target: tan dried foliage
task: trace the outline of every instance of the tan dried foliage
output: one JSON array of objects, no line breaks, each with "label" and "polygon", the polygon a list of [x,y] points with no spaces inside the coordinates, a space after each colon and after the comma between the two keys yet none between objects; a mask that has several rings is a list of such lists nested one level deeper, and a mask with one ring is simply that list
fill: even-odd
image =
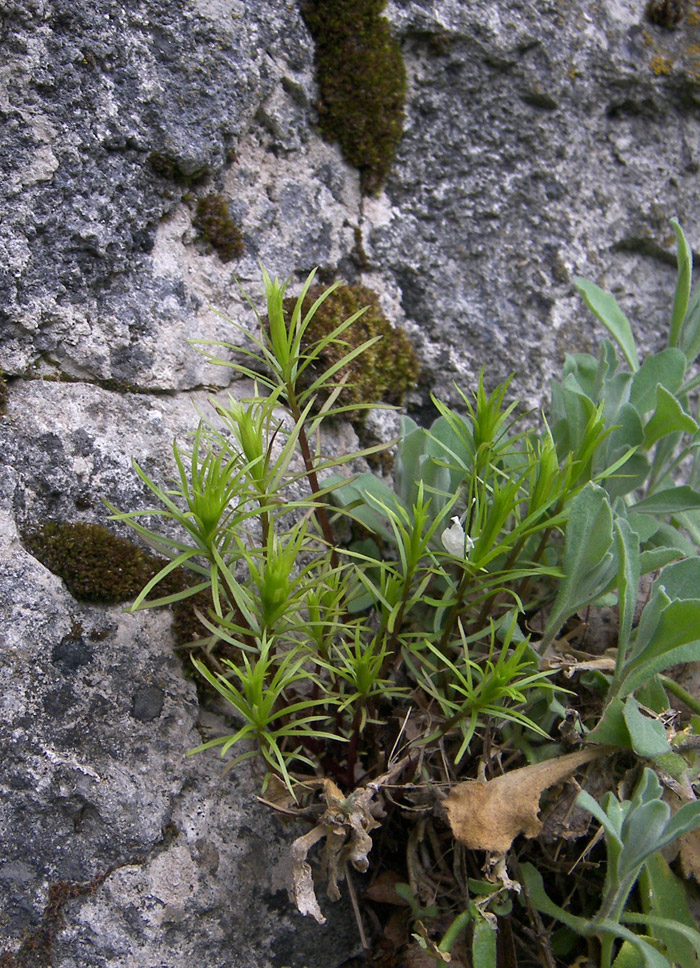
[{"label": "tan dried foliage", "polygon": [[373,800],[378,790],[377,783],[357,789],[346,798],[332,780],[324,779],[322,783],[326,809],[313,829],[293,842],[288,853],[281,859],[272,872],[273,891],[286,888],[290,899],[302,914],[312,916],[320,924],[326,923],[316,896],[311,867],[307,860],[308,853],[317,842],[325,838],[322,865],[327,878],[327,896],[334,901],[340,898],[338,883],[345,875],[345,868],[348,863],[358,871],[366,872],[369,862],[367,856],[372,846],[370,832],[380,824],[372,814]]},{"label": "tan dried foliage", "polygon": [[680,853],[681,869],[684,876],[688,879],[692,877],[698,882],[700,882],[700,831],[693,831],[681,838]]},{"label": "tan dried foliage", "polygon": [[457,784],[449,793],[446,803],[449,822],[456,839],[471,849],[483,850],[497,854],[504,854],[510,847],[516,836],[523,832],[527,837],[534,837],[540,832],[539,801],[543,791],[568,777],[580,766],[602,755],[602,750],[586,749],[515,770],[488,781],[471,780]]}]

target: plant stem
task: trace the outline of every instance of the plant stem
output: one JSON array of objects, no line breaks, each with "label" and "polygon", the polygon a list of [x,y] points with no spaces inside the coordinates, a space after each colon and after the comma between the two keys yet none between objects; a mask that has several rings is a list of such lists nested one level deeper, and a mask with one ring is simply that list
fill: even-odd
[{"label": "plant stem", "polygon": [[659,675],[664,688],[690,708],[695,713],[700,715],[700,701],[674,680],[664,675]]},{"label": "plant stem", "polygon": [[473,576],[472,572],[465,566],[457,590],[455,601],[448,614],[447,620],[438,647],[441,652],[445,652],[461,610],[469,583]]},{"label": "plant stem", "polygon": [[[305,428],[301,426],[299,432],[299,443],[306,471],[306,475],[316,504],[315,515],[324,538],[330,549],[331,556],[330,561],[332,569],[338,566],[337,548],[330,522],[325,506],[321,503],[317,496],[320,490],[318,479]],[[287,386],[288,406],[296,423],[301,419],[301,411],[297,402],[293,387]]]},{"label": "plant stem", "polygon": [[471,911],[467,910],[460,913],[452,922],[445,933],[438,947],[439,951],[450,953],[452,947],[461,933],[465,929],[472,919]]},{"label": "plant stem", "polygon": [[[546,548],[553,530],[550,526],[544,530],[538,546],[532,558],[532,564],[538,564],[540,559]],[[532,577],[528,577],[523,580],[516,593],[522,602],[526,600],[526,595],[529,591],[532,581]],[[555,515],[559,513],[562,502],[559,502],[555,511]]]},{"label": "plant stem", "polygon": [[348,746],[346,776],[346,788],[349,792],[353,790],[355,786],[355,767],[357,760],[357,756],[359,736],[359,728],[361,720],[361,710],[358,706],[354,716],[351,731],[351,736]]}]

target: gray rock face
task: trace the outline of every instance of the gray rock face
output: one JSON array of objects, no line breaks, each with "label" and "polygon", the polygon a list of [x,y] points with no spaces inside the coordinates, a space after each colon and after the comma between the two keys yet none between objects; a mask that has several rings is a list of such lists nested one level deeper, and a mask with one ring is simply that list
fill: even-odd
[{"label": "gray rock face", "polygon": [[243,768],[225,776],[216,750],[189,758],[186,753],[202,742],[232,731],[224,710],[200,708],[193,678],[185,676],[187,660],[173,651],[170,614],[161,610],[126,614],[121,606],[93,606],[75,601],[60,580],[23,549],[19,531],[28,520],[96,518],[100,494],[124,508],[151,504],[127,464],[131,452],[163,481],[170,472],[170,440],[184,437],[196,418],[193,404],[205,409],[205,395],[158,398],[110,392],[97,387],[28,381],[14,389],[8,414],[0,425],[0,445],[7,460],[0,488],[0,530],[3,552],[0,568],[0,678],[3,684],[1,737],[3,760],[0,776],[0,950],[10,959],[3,966],[79,968],[125,965],[257,968],[283,965],[320,968],[339,963],[357,948],[356,927],[346,905],[328,905],[329,925],[325,928],[301,918],[282,894],[270,894],[270,872],[295,829],[286,829],[256,802],[260,777]]},{"label": "gray rock face", "polygon": [[[184,758],[194,745],[229,728],[219,712],[201,711],[194,686],[174,654],[168,615],[82,605],[20,544],[21,527],[49,520],[104,522],[103,496],[127,510],[152,503],[129,466],[132,455],[161,482],[172,472],[171,439],[193,429],[204,386],[226,387],[229,372],[209,367],[187,339],[241,339],[212,306],[238,321],[253,319],[234,281],[260,297],[259,261],[294,285],[316,264],[378,290],[388,316],[412,336],[424,363],[423,379],[409,403],[420,415],[433,388],[450,400],[452,379],[468,391],[483,364],[490,385],[516,371],[515,385],[530,405],[539,403],[565,352],[593,350],[600,336],[572,288],[572,276],[582,274],[615,292],[647,346],[657,345],[667,317],[674,277],[671,216],[679,216],[695,249],[700,245],[700,70],[697,3],[674,31],[646,23],[643,0],[476,0],[392,0],[385,10],[403,50],[408,76],[405,133],[385,189],[378,197],[361,197],[358,174],[315,131],[314,49],[295,3],[243,0],[5,0],[0,13],[0,370],[9,375],[9,409],[0,420],[0,653],[2,693],[0,790],[0,957],[4,966],[221,968],[333,968],[357,948],[355,928],[346,908],[328,906],[336,921],[324,929],[305,921],[269,890],[267,872],[290,833],[257,805],[255,778],[244,770],[222,778],[217,754]],[[199,197],[220,192],[243,233],[244,255],[225,264],[191,224]]]},{"label": "gray rock face", "polygon": [[[570,285],[573,274],[585,274],[614,289],[649,341],[659,329],[672,284],[670,217],[680,215],[696,241],[700,66],[692,43],[697,11],[672,32],[645,22],[639,0],[599,0],[595,4],[392,2],[386,10],[403,45],[409,80],[405,135],[385,191],[378,199],[361,199],[357,176],[314,132],[313,47],[294,4],[143,3],[132,10],[114,3],[34,3],[6,4],[2,24],[6,56],[0,96],[4,120],[2,260],[2,366],[12,374],[43,366],[86,378],[154,389],[186,389],[212,378],[185,346],[184,337],[220,335],[222,325],[208,305],[236,314],[242,306],[231,277],[256,285],[259,259],[281,275],[323,264],[373,285],[383,294],[390,315],[413,334],[425,360],[425,390],[457,378],[467,386],[483,364],[497,379],[516,368],[520,389],[540,399],[547,376],[566,353],[595,343],[594,331]],[[231,267],[203,248],[191,226],[195,197],[221,189],[243,230],[246,254]],[[357,230],[367,259],[357,266]]]},{"label": "gray rock face", "polygon": [[[132,4],[37,0],[4,5],[2,26],[5,61],[0,88],[4,135],[0,157],[4,174],[1,295],[4,368],[10,372],[25,371],[40,360],[54,361],[62,371],[129,384],[178,387],[200,381],[190,364],[183,337],[200,333],[182,324],[195,316],[201,296],[176,275],[161,272],[151,256],[159,223],[181,202],[183,184],[220,172],[264,99],[281,80],[275,61],[283,38],[292,49],[304,32],[294,8],[263,3],[248,17],[245,3],[151,2]],[[161,334],[174,326],[181,334],[175,358],[163,359]],[[173,371],[186,370],[173,382]]]},{"label": "gray rock face", "polygon": [[646,345],[654,345],[670,311],[675,265],[669,219],[678,215],[688,227],[692,245],[699,243],[697,177],[700,160],[700,61],[692,51],[697,15],[675,32],[653,27],[643,19],[644,3],[635,2],[556,3],[392,3],[392,11],[403,34],[410,76],[406,133],[387,191],[391,216],[386,225],[368,225],[368,251],[398,283],[405,317],[419,326],[433,375],[465,374],[469,386],[480,365],[489,373],[515,369],[517,386],[541,398],[546,376],[560,365],[565,353],[594,349],[597,338],[570,280],[583,274],[616,293]]}]

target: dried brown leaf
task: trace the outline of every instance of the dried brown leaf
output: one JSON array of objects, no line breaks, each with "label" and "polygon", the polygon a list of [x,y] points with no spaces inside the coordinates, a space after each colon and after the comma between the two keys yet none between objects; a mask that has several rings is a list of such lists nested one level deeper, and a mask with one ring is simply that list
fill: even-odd
[{"label": "dried brown leaf", "polygon": [[561,670],[567,678],[571,678],[576,674],[583,671],[597,671],[610,672],[615,670],[616,666],[616,660],[614,655],[610,655],[606,654],[597,658],[579,659],[572,655],[568,654],[558,657],[556,656],[549,659],[546,663],[547,668]]},{"label": "dried brown leaf", "polygon": [[365,872],[369,865],[368,854],[372,847],[372,840],[368,832],[380,825],[371,812],[372,801],[377,791],[370,787],[359,788],[345,798],[337,786],[327,778],[324,782],[324,795],[327,805],[327,809],[321,818],[320,823],[325,824],[327,832],[324,854],[324,864],[328,877],[327,895],[334,901],[340,898],[338,883],[344,876],[345,867],[348,862],[358,871]]},{"label": "dried brown leaf", "polygon": [[488,781],[471,780],[455,785],[446,799],[447,814],[454,837],[469,848],[504,854],[518,834],[523,833],[528,837],[535,837],[541,831],[541,823],[538,817],[540,796],[544,790],[567,777],[580,766],[603,754],[601,750],[583,750],[512,771]]},{"label": "dried brown leaf", "polygon": [[311,868],[306,859],[308,852],[315,843],[326,835],[326,828],[319,824],[306,834],[296,839],[291,846],[289,851],[272,870],[271,885],[273,891],[286,889],[290,898],[302,915],[312,915],[319,924],[324,924],[326,920],[319,907],[315,892]]},{"label": "dried brown leaf", "polygon": [[694,831],[683,836],[680,843],[680,855],[681,869],[686,879],[694,878],[698,882],[700,882],[700,831]]},{"label": "dried brown leaf", "polygon": [[370,831],[380,825],[372,813],[372,801],[380,787],[379,782],[356,790],[345,798],[340,789],[330,779],[323,779],[322,786],[326,809],[313,829],[293,842],[288,852],[272,871],[272,890],[286,889],[290,899],[302,914],[311,915],[320,923],[325,923],[315,893],[311,868],[306,859],[311,848],[324,837],[323,865],[328,879],[327,896],[334,901],[341,897],[337,882],[343,879],[347,862],[363,873],[369,866],[368,854],[372,846]]}]

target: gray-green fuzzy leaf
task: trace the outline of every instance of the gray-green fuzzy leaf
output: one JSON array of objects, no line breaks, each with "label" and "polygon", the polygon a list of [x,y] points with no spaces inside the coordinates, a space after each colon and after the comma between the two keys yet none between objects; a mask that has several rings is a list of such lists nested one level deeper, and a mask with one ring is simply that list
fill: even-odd
[{"label": "gray-green fuzzy leaf", "polygon": [[670,348],[649,356],[645,359],[640,368],[633,376],[630,394],[630,401],[640,413],[645,414],[654,408],[656,400],[656,389],[659,384],[663,386],[672,393],[676,393],[681,387],[687,366],[687,361],[683,352],[674,348]]},{"label": "gray-green fuzzy leaf", "polygon": [[681,330],[687,312],[692,282],[693,260],[692,252],[681,227],[676,219],[672,219],[671,223],[676,234],[677,250],[678,275],[669,332],[669,346],[674,347],[679,345]]},{"label": "gray-green fuzzy leaf", "polygon": [[590,281],[578,277],[574,279],[574,284],[582,295],[586,303],[592,311],[603,324],[620,347],[630,367],[634,371],[639,370],[639,362],[634,338],[629,321],[622,311],[615,298]]},{"label": "gray-green fuzzy leaf", "polygon": [[617,568],[612,526],[613,518],[608,496],[602,487],[589,482],[571,502],[563,564],[564,576],[561,581],[558,593],[547,624],[541,646],[542,650],[548,648],[563,623],[579,609],[592,601],[608,588],[616,573]]},{"label": "gray-green fuzzy leaf", "polygon": [[658,383],[656,391],[656,410],[645,427],[644,440],[645,447],[649,448],[663,437],[673,433],[689,433],[693,434],[699,429],[696,421],[685,411],[676,397],[662,385]]},{"label": "gray-green fuzzy leaf", "polygon": [[700,492],[694,490],[686,485],[661,490],[636,502],[630,509],[636,513],[655,514],[673,514],[681,512],[700,509]]}]

